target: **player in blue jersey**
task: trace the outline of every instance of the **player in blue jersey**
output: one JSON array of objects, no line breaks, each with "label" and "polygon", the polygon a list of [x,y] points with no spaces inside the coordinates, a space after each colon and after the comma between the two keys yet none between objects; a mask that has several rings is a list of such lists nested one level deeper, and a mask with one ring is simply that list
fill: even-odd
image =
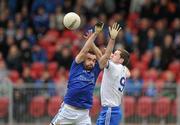
[{"label": "player in blue jersey", "polygon": [[103,24],[102,23],[98,23],[95,27],[95,32],[89,37],[84,46],[77,56],[76,57],[71,66],[69,78],[66,95],[65,95],[63,104],[62,105],[59,111],[52,121],[51,121],[50,125],[65,125],[69,124],[82,125],[91,125],[91,120],[89,114],[89,110],[92,106],[93,91],[95,86],[96,80],[101,70],[105,67],[108,60],[110,56],[115,43],[115,39],[117,35],[120,30],[121,29],[117,23],[113,24],[113,26],[109,28],[110,39],[108,44],[104,55],[101,55],[101,52],[99,52],[99,49],[95,46],[94,41],[97,36],[99,32],[101,32],[103,28]]}]

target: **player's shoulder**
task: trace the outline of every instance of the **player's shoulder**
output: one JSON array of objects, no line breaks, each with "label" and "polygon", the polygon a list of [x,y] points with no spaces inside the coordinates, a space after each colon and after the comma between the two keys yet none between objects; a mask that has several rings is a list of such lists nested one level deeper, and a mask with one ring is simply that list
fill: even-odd
[{"label": "player's shoulder", "polygon": [[82,68],[78,68],[80,67],[83,67],[83,64],[82,63],[78,63],[74,60],[76,59],[74,59],[71,65],[70,71],[71,70],[77,70]]}]

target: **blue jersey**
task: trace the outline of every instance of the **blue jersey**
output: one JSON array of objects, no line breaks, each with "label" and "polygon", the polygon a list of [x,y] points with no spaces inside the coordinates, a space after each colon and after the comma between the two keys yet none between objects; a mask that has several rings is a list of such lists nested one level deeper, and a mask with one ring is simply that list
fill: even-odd
[{"label": "blue jersey", "polygon": [[93,69],[90,71],[85,70],[84,67],[83,63],[76,64],[75,60],[74,60],[71,66],[69,78],[67,89],[67,92],[64,98],[64,102],[67,104],[80,108],[85,109],[89,109],[93,106],[92,105],[93,92],[97,78],[101,70],[100,69],[98,62],[97,61]]}]

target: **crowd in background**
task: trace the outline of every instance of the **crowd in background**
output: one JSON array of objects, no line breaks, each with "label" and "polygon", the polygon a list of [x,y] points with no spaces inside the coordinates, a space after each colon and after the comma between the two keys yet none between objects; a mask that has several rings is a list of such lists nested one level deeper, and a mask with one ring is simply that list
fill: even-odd
[{"label": "crowd in background", "polygon": [[[105,23],[103,32],[99,34],[95,42],[98,47],[103,51],[107,44],[108,38],[108,26],[113,24],[116,21],[123,27],[117,38],[115,48],[124,47],[131,54],[129,67],[132,75],[130,79],[127,80],[127,88],[126,93],[137,97],[143,93],[149,96],[155,96],[164,86],[173,87],[176,83],[180,83],[180,16],[180,0],[142,0],[138,2],[135,0],[92,0],[40,0],[0,0],[0,84],[7,83],[18,85],[33,83],[36,87],[47,86],[49,95],[55,95],[57,91],[50,89],[59,84],[66,84],[68,79],[68,73],[72,61],[87,40],[82,36],[97,23],[97,19]],[[78,30],[72,31],[65,29],[62,23],[63,17],[65,14],[72,11],[75,12],[81,16],[81,25]],[[164,89],[162,94],[167,95],[173,99],[176,95],[170,91]],[[100,83],[102,74],[98,78],[98,83]],[[0,91],[1,96],[6,92]],[[5,88],[9,88],[5,84]]]}]

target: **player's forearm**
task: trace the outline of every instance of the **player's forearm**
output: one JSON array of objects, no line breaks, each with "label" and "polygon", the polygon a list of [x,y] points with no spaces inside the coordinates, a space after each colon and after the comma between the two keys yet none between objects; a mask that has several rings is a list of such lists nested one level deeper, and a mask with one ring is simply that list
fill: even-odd
[{"label": "player's forearm", "polygon": [[110,39],[106,49],[105,53],[101,58],[99,62],[100,67],[102,70],[105,66],[106,68],[107,62],[108,61],[113,50],[115,44],[115,40]]},{"label": "player's forearm", "polygon": [[93,42],[91,46],[92,49],[97,57],[97,61],[98,60],[102,57],[102,53],[98,47],[96,46],[94,42]]},{"label": "player's forearm", "polygon": [[110,56],[113,50],[115,44],[115,40],[111,39],[110,39],[107,46],[104,56],[109,59]]},{"label": "player's forearm", "polygon": [[94,32],[88,39],[85,44],[81,51],[84,52],[88,52],[95,40],[97,36],[96,32],[95,34]]}]

